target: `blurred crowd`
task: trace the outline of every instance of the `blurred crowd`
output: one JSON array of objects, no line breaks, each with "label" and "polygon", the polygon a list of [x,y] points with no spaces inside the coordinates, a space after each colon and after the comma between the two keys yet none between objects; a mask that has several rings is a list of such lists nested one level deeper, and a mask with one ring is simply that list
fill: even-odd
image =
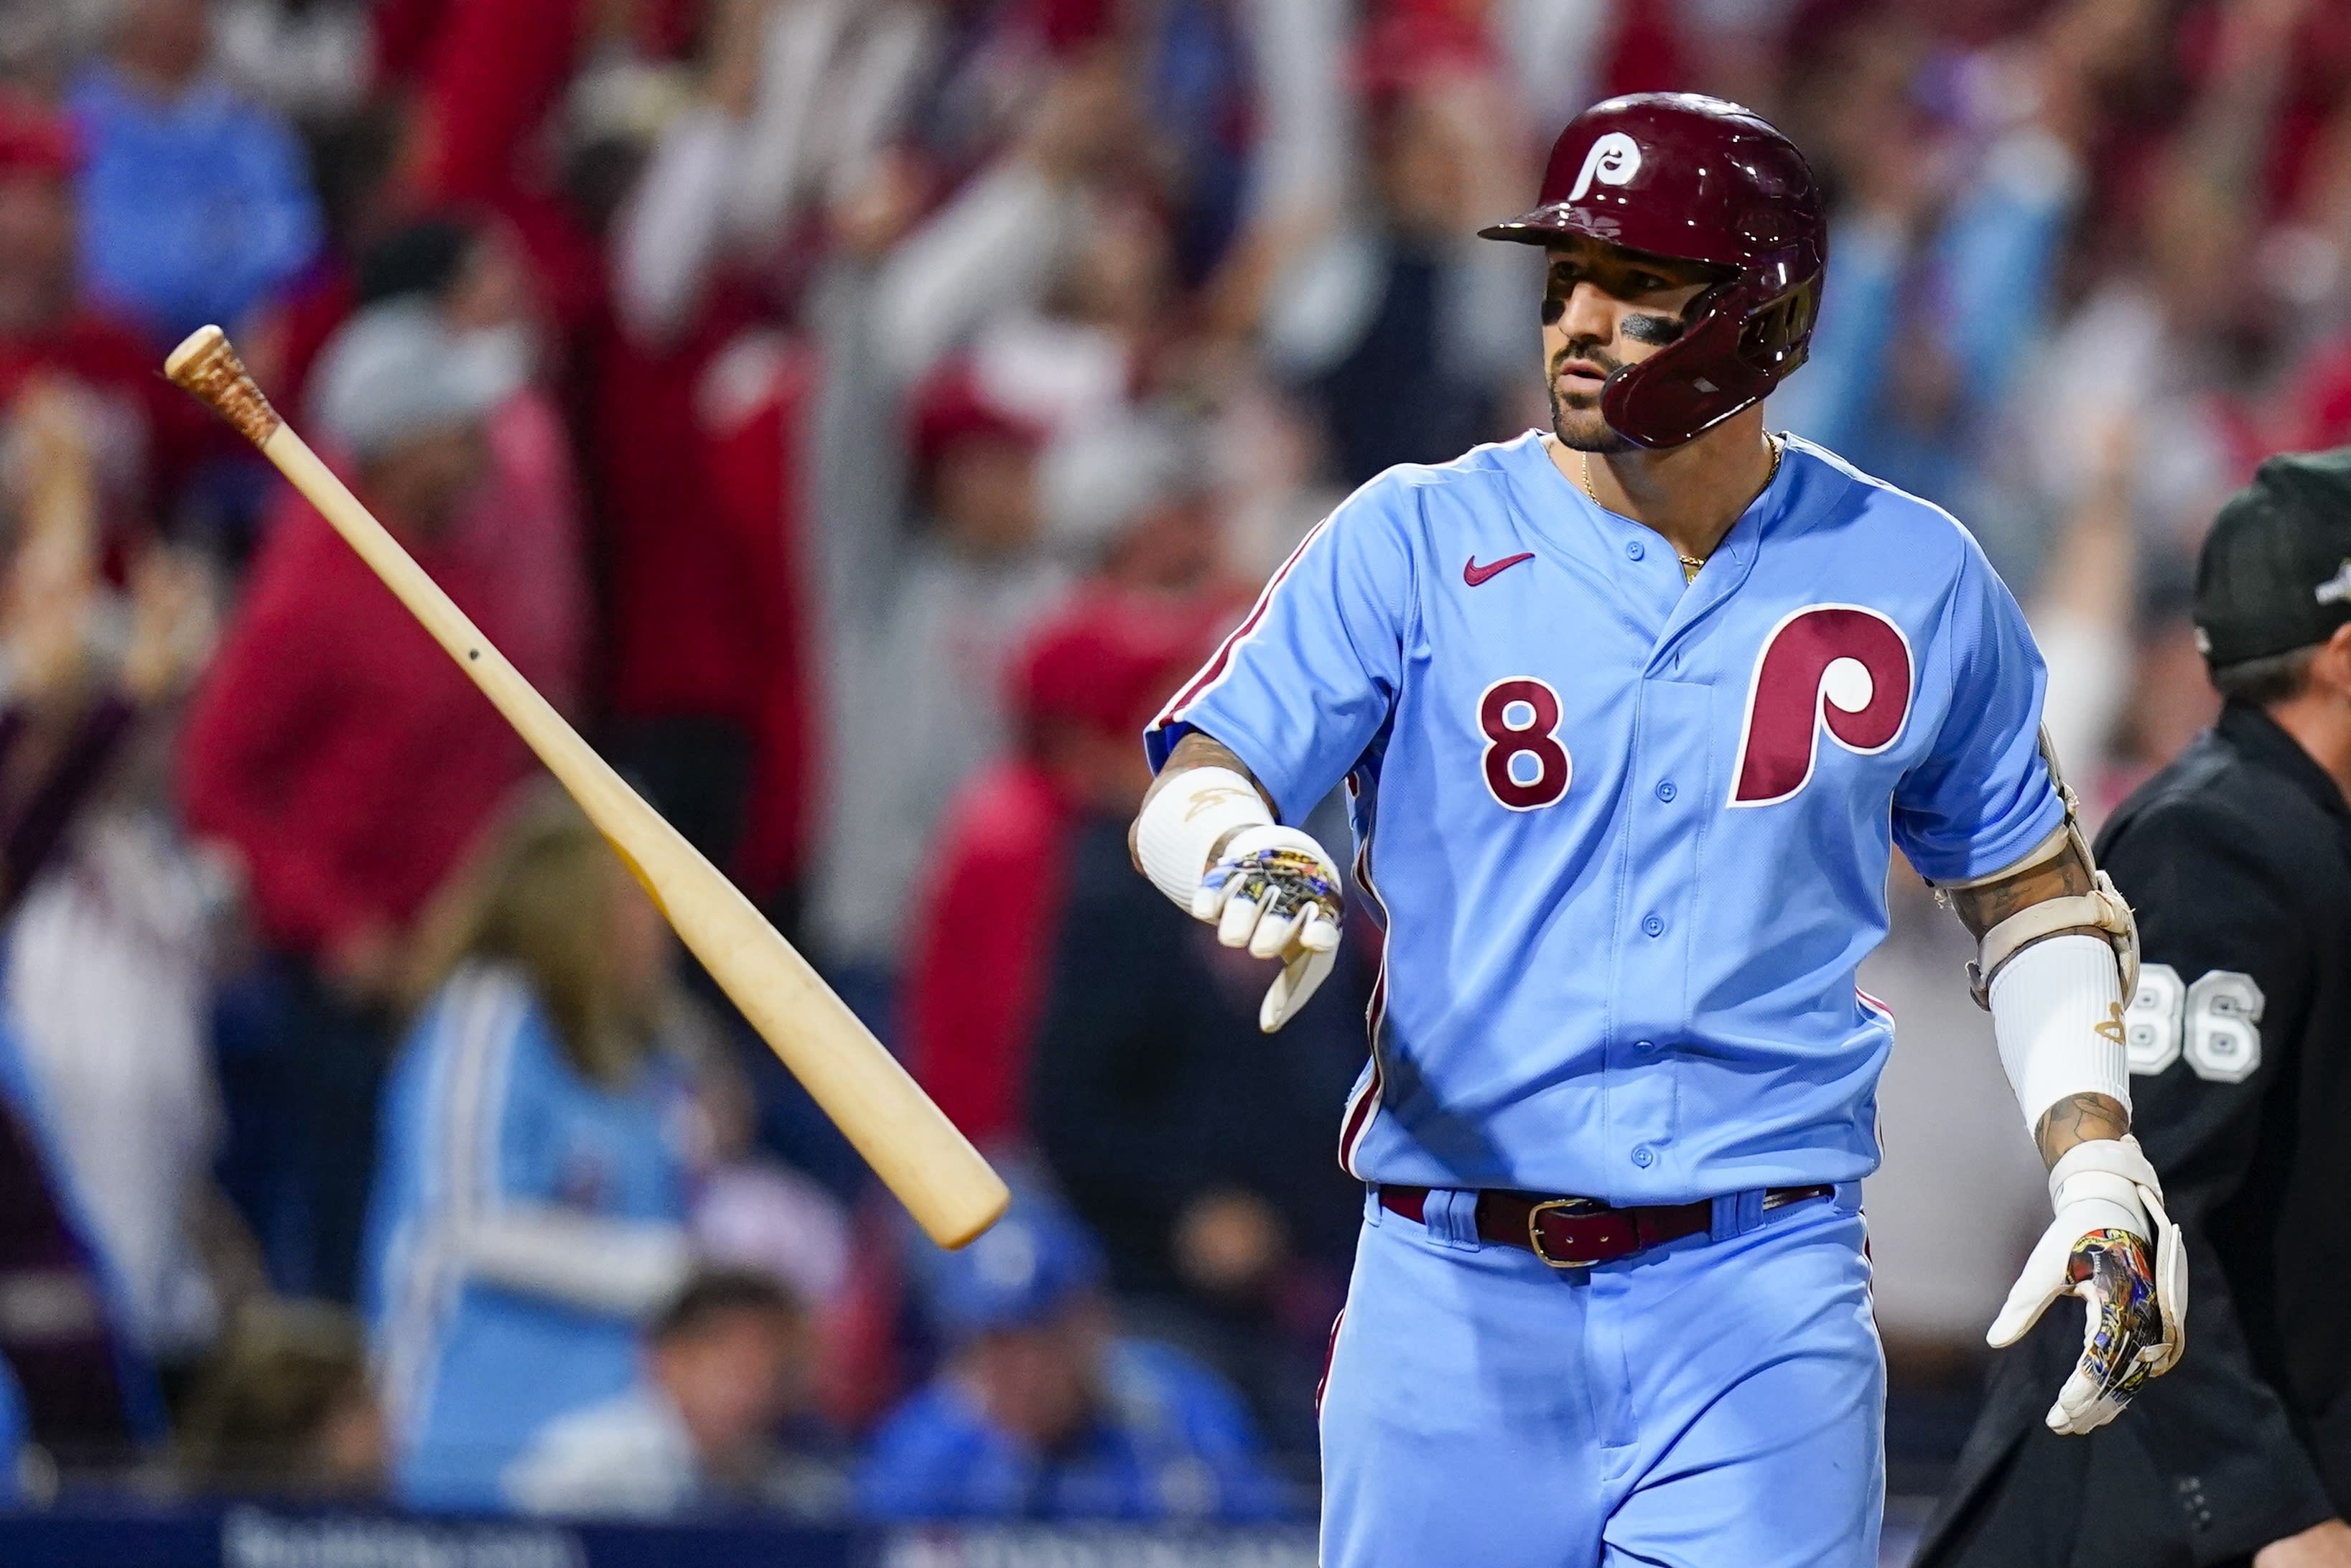
[{"label": "blurred crowd", "polygon": [[[2216,503],[2269,451],[2351,443],[2351,10],[2304,0],[57,0],[0,19],[0,1497],[125,1476],[146,1488],[386,1498],[416,1506],[641,1514],[745,1506],[823,1518],[1280,1518],[1311,1506],[1315,1388],[1361,1203],[1330,1154],[1377,960],[1369,931],[1278,1043],[1254,1028],[1262,978],[1131,872],[1123,829],[1146,778],[1138,735],[1317,517],[1368,476],[1541,423],[1537,256],[1471,235],[1528,202],[1548,138],[1582,105],[1620,90],[1703,89],[1751,103],[1799,140],[1834,193],[1834,240],[1820,334],[1771,418],[1960,516],[2026,603],[2051,664],[2050,727],[2095,808],[2169,757],[2215,710],[2184,612],[2190,561]],[[155,372],[174,341],[205,321],[227,327],[260,385],[513,662],[793,938],[1019,1188],[1013,1219],[960,1255],[922,1244],[475,688],[298,496]]]}]

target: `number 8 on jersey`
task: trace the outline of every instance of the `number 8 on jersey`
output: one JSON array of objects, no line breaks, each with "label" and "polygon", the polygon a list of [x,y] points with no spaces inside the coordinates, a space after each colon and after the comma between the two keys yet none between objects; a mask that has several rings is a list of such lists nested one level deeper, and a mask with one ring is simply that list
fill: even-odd
[{"label": "number 8 on jersey", "polygon": [[1488,740],[1481,759],[1487,787],[1499,803],[1514,811],[1533,810],[1556,804],[1568,790],[1573,771],[1571,756],[1554,734],[1562,719],[1562,704],[1555,689],[1535,676],[1513,676],[1495,682],[1482,693],[1478,708],[1479,727]]}]

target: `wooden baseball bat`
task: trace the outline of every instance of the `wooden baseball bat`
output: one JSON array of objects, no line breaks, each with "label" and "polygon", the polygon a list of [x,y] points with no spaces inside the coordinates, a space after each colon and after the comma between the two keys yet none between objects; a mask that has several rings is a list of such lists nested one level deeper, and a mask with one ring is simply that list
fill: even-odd
[{"label": "wooden baseball bat", "polygon": [[1010,1197],[1004,1182],[860,1020],[736,887],[622,779],[506,659],[266,402],[219,328],[206,325],[187,338],[166,360],[166,374],[246,435],[318,509],[484,692],[643,883],[680,937],[930,1237],[943,1247],[960,1248],[1002,1215]]}]

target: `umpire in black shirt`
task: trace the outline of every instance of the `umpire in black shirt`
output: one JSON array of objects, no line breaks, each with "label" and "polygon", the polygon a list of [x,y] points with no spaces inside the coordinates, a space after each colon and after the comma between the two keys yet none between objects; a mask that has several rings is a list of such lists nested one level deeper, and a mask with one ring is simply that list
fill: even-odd
[{"label": "umpire in black shirt", "polygon": [[2273,458],[2222,509],[2200,556],[2194,611],[2199,643],[2226,706],[2216,726],[2130,797],[2104,829],[2095,852],[2137,911],[2144,964],[2126,1018],[2135,1130],[2188,1234],[2195,1329],[2186,1356],[2110,1425],[2085,1437],[2056,1437],[2041,1422],[2047,1389],[2079,1356],[2080,1317],[2053,1313],[1995,1371],[1985,1408],[1918,1558],[1919,1568],[2351,1568],[2351,450]]}]

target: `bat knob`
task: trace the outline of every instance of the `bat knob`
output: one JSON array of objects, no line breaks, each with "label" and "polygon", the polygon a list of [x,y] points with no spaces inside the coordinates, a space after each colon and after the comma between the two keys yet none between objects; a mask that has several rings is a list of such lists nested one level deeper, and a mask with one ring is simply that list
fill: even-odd
[{"label": "bat knob", "polygon": [[221,327],[207,324],[189,335],[167,357],[164,374],[230,423],[256,446],[263,445],[283,423],[249,375]]}]

